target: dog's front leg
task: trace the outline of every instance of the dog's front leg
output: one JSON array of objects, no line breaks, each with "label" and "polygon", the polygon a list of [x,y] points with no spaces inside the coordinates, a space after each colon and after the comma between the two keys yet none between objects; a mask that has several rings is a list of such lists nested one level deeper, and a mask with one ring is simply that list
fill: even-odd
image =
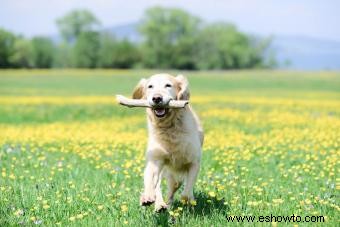
[{"label": "dog's front leg", "polygon": [[158,212],[162,211],[167,209],[167,204],[164,202],[161,189],[161,180],[162,176],[160,175],[163,173],[159,173],[161,174],[159,175],[158,180],[155,191],[156,196],[155,205],[155,211]]},{"label": "dog's front leg", "polygon": [[197,176],[199,171],[200,165],[199,160],[198,162],[194,162],[190,167],[186,176],[184,189],[181,196],[181,199],[187,202],[189,202],[192,200],[194,200],[193,189]]},{"label": "dog's front leg", "polygon": [[156,201],[157,203],[157,198],[159,193],[157,189],[160,188],[160,181],[161,173],[163,166],[163,164],[159,161],[151,160],[147,160],[146,169],[145,167],[144,176],[144,192],[142,193],[140,201],[141,205],[146,206],[144,205],[149,205]]}]

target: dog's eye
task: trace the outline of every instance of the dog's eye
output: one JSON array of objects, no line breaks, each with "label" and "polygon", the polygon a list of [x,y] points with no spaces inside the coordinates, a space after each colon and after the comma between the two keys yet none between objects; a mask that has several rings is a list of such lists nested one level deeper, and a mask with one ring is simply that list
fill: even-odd
[{"label": "dog's eye", "polygon": [[166,84],[165,87],[168,88],[172,87],[171,84]]},{"label": "dog's eye", "polygon": [[152,86],[154,85],[149,85],[148,87],[149,89],[154,87]]}]

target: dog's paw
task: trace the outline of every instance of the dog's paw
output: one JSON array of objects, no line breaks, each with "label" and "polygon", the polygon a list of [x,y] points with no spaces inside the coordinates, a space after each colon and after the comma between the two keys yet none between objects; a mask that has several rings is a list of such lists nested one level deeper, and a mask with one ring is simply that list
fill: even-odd
[{"label": "dog's paw", "polygon": [[140,198],[140,205],[144,206],[148,206],[154,203],[155,202],[155,198],[154,197],[143,194],[142,194]]},{"label": "dog's paw", "polygon": [[168,209],[168,205],[164,203],[159,203],[161,204],[156,204],[155,207],[155,212],[160,213],[160,212],[164,212]]}]

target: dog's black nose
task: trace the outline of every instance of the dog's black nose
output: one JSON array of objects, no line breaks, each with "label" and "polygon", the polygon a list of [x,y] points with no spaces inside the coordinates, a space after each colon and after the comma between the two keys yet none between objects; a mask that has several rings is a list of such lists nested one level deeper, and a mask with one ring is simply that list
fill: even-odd
[{"label": "dog's black nose", "polygon": [[162,96],[158,95],[154,95],[156,96],[153,96],[152,101],[156,104],[160,104],[162,101]]}]

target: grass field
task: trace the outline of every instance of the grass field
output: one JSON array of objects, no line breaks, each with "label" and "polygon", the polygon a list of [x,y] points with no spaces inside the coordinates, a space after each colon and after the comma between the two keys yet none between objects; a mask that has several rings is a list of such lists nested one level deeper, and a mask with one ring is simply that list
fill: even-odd
[{"label": "grass field", "polygon": [[[147,135],[144,110],[125,108],[116,104],[113,95],[118,93],[129,95],[140,77],[150,75],[156,71],[101,71],[72,70],[36,71],[0,71],[0,226],[14,225],[81,226],[148,226],[167,225],[216,226],[231,225],[225,217],[241,215],[300,215],[303,221],[305,216],[323,216],[326,221],[319,226],[337,226],[339,222],[339,201],[340,179],[339,173],[340,139],[340,73],[324,72],[313,73],[264,71],[216,72],[184,72],[189,78],[191,85],[191,102],[203,122],[206,138],[204,146],[202,167],[195,190],[196,204],[188,205],[182,204],[178,196],[175,204],[168,213],[154,214],[153,207],[143,208],[138,205],[142,186],[142,176]],[[302,226],[310,224],[305,222],[290,222],[290,226]],[[274,221],[262,225],[285,225]],[[238,223],[233,225],[254,225],[254,223]]]}]

